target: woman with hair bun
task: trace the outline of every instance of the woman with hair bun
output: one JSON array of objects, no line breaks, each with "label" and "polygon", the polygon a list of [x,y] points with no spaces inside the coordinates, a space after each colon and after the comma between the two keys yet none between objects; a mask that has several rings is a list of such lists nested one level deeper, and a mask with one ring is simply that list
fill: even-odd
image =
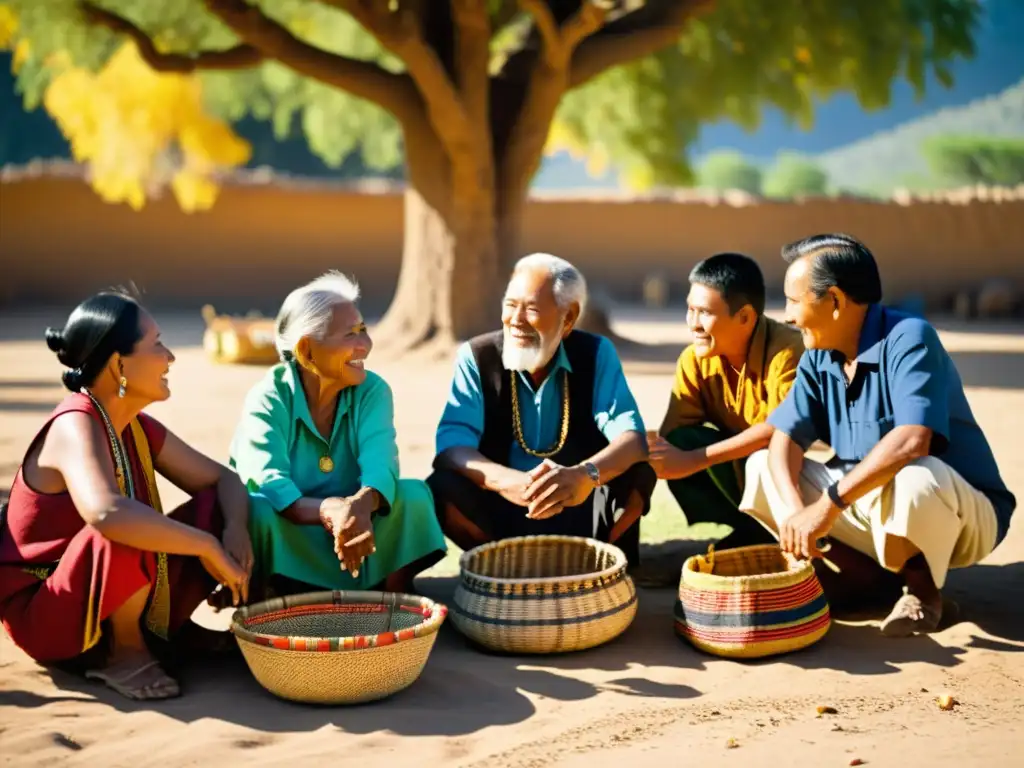
[{"label": "woman with hair bun", "polygon": [[[29,446],[14,481],[0,527],[0,620],[15,643],[37,661],[79,670],[131,699],[162,699],[180,695],[179,687],[152,654],[184,641],[193,611],[221,584],[236,604],[246,601],[253,554],[248,533],[248,496],[237,475],[190,447],[142,410],[170,396],[166,375],[175,358],[161,340],[158,324],[134,299],[108,291],[87,299],[72,312],[62,330],[47,329],[46,342],[66,369],[61,378],[71,393],[49,416]],[[192,496],[189,501],[169,514],[162,513],[155,471]]]}]

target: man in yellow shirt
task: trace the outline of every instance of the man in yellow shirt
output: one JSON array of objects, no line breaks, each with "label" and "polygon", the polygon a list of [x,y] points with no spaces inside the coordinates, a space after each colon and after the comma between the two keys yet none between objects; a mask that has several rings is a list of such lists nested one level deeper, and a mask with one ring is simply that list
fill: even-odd
[{"label": "man in yellow shirt", "polygon": [[768,445],[773,429],[765,419],[785,399],[794,381],[803,346],[799,331],[764,315],[765,291],[763,276],[755,260],[737,253],[720,253],[698,263],[689,276],[687,322],[694,340],[679,356],[671,398],[658,435],[649,434],[650,462],[660,479],[664,479],[685,514],[688,524],[711,522],[729,525],[734,530],[717,545],[721,549],[776,540],[761,525],[739,510],[746,457]]}]

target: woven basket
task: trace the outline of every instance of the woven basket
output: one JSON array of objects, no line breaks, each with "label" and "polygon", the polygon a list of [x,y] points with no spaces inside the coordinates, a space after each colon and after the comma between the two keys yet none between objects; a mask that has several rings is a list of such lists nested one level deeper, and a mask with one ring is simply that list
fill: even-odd
[{"label": "woven basket", "polygon": [[275,343],[274,319],[253,315],[243,318],[217,314],[212,305],[205,305],[201,311],[206,325],[203,338],[203,347],[210,358],[218,363],[237,364],[272,364],[278,362],[279,356]]},{"label": "woven basket", "polygon": [[587,649],[610,641],[628,628],[637,612],[637,593],[626,571],[626,557],[618,547],[587,538],[548,535],[520,537],[483,545],[464,553],[460,560],[461,577],[452,602],[452,622],[467,638],[494,651],[527,654],[557,653]]},{"label": "woven basket", "polygon": [[735,658],[755,658],[798,650],[813,644],[826,634],[831,624],[829,607],[811,562],[798,560],[783,552],[779,546],[774,544],[743,547],[715,552],[712,546],[707,556],[694,556],[687,559],[683,566],[675,612],[675,631],[699,649],[716,655]]},{"label": "woven basket", "polygon": [[325,704],[353,704],[384,698],[410,686],[421,674],[447,612],[446,607],[425,598],[402,594],[360,591],[328,591],[272,599],[239,609],[233,616],[231,628],[253,675],[269,692],[288,700]]}]

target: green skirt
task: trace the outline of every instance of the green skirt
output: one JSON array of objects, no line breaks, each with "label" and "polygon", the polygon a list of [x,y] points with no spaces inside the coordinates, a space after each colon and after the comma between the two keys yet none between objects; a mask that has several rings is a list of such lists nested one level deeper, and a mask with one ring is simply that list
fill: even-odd
[{"label": "green skirt", "polygon": [[341,569],[331,536],[320,525],[298,525],[287,520],[274,510],[269,501],[258,492],[250,494],[250,531],[255,557],[254,582],[265,585],[272,575],[278,575],[329,590],[351,590],[370,589],[381,584],[388,576],[406,566],[433,556],[433,563],[443,558],[447,545],[435,512],[433,498],[428,486],[421,480],[402,479],[398,482],[396,498],[389,515],[374,518],[375,552],[365,559],[356,578]]}]

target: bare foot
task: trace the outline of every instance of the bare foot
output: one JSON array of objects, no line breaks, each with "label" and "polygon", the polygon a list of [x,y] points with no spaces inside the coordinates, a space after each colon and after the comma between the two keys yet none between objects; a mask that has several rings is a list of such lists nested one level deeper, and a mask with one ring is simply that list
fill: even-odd
[{"label": "bare foot", "polygon": [[177,682],[165,672],[158,662],[145,652],[137,652],[129,656],[113,660],[103,669],[86,671],[86,678],[100,681],[127,698],[134,700],[160,700],[180,696],[180,688]]},{"label": "bare foot", "polygon": [[923,555],[918,554],[907,561],[901,572],[905,582],[904,594],[897,602],[889,615],[882,623],[880,627],[883,634],[889,637],[908,637],[915,634],[933,632],[938,628],[943,616],[943,602],[941,593],[932,578],[930,569]]},{"label": "bare foot", "polygon": [[908,591],[899,599],[889,615],[882,623],[880,627],[883,634],[888,637],[908,637],[916,634],[933,632],[939,627],[943,614],[943,603],[941,595],[938,591],[924,600]]}]

